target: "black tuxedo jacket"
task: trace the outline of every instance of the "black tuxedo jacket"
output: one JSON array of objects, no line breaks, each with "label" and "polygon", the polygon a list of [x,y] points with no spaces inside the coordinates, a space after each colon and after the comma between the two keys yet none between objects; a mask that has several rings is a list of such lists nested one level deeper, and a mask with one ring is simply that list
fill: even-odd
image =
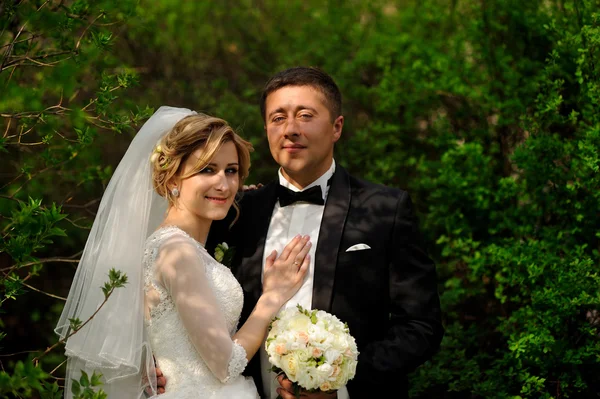
[{"label": "black tuxedo jacket", "polygon": [[[330,312],[348,324],[350,332],[356,339],[359,353],[356,377],[347,384],[351,399],[388,397],[386,392],[393,391],[395,398],[408,397],[407,374],[432,356],[439,347],[443,334],[435,266],[422,247],[411,200],[407,192],[367,182],[351,176],[337,164],[326,202],[316,250],[312,307]],[[256,190],[245,192],[240,202],[241,210],[238,221],[230,229],[231,217],[213,224],[206,247],[211,251],[217,243],[224,241],[236,249],[231,268],[244,289],[244,309],[241,322],[245,321],[255,305],[261,293],[261,276],[264,245],[276,197],[276,187],[278,183],[274,182]],[[248,373],[252,374],[261,394],[260,356],[256,355],[247,368]],[[371,249],[346,252],[349,247],[361,243],[367,244]]]}]

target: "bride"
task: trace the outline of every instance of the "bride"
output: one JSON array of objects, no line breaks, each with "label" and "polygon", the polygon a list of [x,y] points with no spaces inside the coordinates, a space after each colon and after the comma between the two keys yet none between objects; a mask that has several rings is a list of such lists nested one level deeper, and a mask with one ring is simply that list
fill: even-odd
[{"label": "bride", "polygon": [[[80,385],[82,372],[101,374],[102,388],[109,398],[140,398],[157,395],[154,359],[169,378],[168,393],[159,395],[161,399],[176,398],[259,398],[252,379],[240,375],[262,343],[269,323],[282,306],[299,288],[308,268],[310,243],[307,236],[294,238],[279,255],[275,251],[269,255],[263,278],[263,293],[247,322],[237,329],[243,302],[243,291],[229,269],[215,260],[203,247],[212,221],[223,219],[232,205],[239,211],[233,200],[248,173],[252,145],[238,136],[224,120],[181,108],[161,107],[144,125],[135,137],[116,170],[103,196],[56,330],[61,339],[67,337],[66,346],[67,363],[65,397],[74,398],[72,387]],[[127,275],[127,285],[115,289],[102,306],[106,296],[101,289],[113,267]],[[72,335],[71,319],[78,319],[85,324]]]}]

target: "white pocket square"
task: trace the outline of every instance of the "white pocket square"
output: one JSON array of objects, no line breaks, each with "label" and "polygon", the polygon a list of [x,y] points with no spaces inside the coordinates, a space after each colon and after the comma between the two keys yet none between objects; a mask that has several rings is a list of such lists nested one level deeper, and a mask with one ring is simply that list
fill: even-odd
[{"label": "white pocket square", "polygon": [[370,249],[371,247],[366,244],[360,243],[362,244],[356,244],[348,248],[345,252],[348,252],[362,250]]}]

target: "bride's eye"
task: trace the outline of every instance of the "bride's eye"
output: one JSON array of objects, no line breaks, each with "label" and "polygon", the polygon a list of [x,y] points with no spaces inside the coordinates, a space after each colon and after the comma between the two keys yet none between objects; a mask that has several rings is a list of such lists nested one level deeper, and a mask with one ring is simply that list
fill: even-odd
[{"label": "bride's eye", "polygon": [[205,168],[199,171],[198,173],[201,174],[213,173],[213,168],[209,167],[205,167]]},{"label": "bride's eye", "polygon": [[236,168],[227,168],[226,171],[227,174],[236,174],[238,173],[238,169]]}]

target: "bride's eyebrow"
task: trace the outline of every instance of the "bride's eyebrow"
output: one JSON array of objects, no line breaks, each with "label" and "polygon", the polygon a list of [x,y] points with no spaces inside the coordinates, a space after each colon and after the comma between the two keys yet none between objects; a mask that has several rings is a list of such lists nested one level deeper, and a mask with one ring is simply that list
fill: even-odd
[{"label": "bride's eyebrow", "polygon": [[[218,167],[219,165],[215,163],[208,163],[206,166]],[[233,163],[228,163],[227,166],[239,166],[239,163],[235,162]]]}]

